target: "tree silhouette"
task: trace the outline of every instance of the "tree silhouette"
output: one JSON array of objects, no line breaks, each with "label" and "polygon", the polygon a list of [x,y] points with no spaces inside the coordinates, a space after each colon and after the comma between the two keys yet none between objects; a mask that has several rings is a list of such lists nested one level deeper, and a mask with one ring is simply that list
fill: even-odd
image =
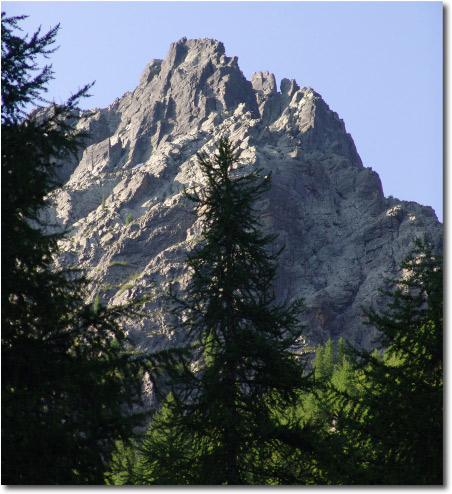
[{"label": "tree silhouette", "polygon": [[[187,335],[187,343],[194,347],[192,367],[171,385],[172,394],[148,432],[141,454],[148,471],[137,483],[243,484],[285,483],[291,469],[278,454],[289,434],[291,425],[284,413],[287,406],[296,400],[297,393],[308,385],[308,378],[304,377],[301,352],[303,347],[302,328],[297,318],[302,308],[301,302],[297,301],[286,307],[276,303],[270,287],[275,276],[277,254],[269,254],[268,247],[276,236],[263,234],[259,228],[258,213],[253,207],[254,202],[270,187],[270,176],[261,179],[258,171],[246,174],[241,166],[235,167],[237,160],[227,139],[219,141],[217,153],[210,157],[200,154],[199,163],[207,183],[199,192],[187,193],[203,222],[202,242],[188,254],[187,261],[191,276],[189,285],[183,297],[172,294],[180,330]],[[170,452],[175,461],[169,465]],[[171,437],[171,445],[164,440]]]},{"label": "tree silhouette", "polygon": [[2,14],[2,232],[2,484],[103,484],[103,472],[118,439],[127,441],[143,417],[131,409],[142,402],[140,377],[145,359],[129,351],[121,319],[134,313],[133,307],[104,307],[97,302],[92,306],[85,303],[87,281],[81,272],[74,270],[56,270],[53,263],[62,233],[48,233],[48,226],[41,221],[40,212],[46,204],[46,195],[58,185],[55,170],[56,159],[66,159],[78,150],[84,138],[74,127],[79,115],[78,101],[89,91],[89,85],[80,90],[63,105],[54,105],[26,116],[25,111],[29,104],[45,101],[41,96],[53,74],[50,65],[40,69],[36,61],[41,55],[49,57],[59,26],[43,35],[38,31],[31,36],[20,37],[18,33],[20,21],[25,17],[8,17]]},{"label": "tree silhouette", "polygon": [[[344,464],[348,463],[345,458],[351,458],[353,463],[348,470],[348,482],[355,484],[402,485],[438,485],[442,483],[443,459],[443,286],[442,257],[434,252],[432,245],[425,239],[416,241],[414,250],[402,265],[405,275],[402,279],[388,282],[383,294],[387,296],[389,301],[386,310],[378,311],[371,309],[367,311],[368,322],[379,330],[379,343],[386,349],[381,357],[376,351],[372,354],[361,351],[355,351],[361,359],[363,369],[358,373],[359,399],[351,401],[352,407],[339,426],[339,433],[348,454],[343,456]],[[338,401],[346,403],[348,398]]]}]

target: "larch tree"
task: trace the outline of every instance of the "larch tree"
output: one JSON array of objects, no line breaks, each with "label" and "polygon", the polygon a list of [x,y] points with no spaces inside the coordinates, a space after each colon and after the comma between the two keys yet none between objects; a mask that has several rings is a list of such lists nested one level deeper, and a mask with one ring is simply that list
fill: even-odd
[{"label": "larch tree", "polygon": [[381,357],[376,351],[372,354],[361,351],[354,352],[361,360],[363,369],[358,376],[359,394],[357,399],[343,398],[339,400],[339,406],[346,404],[351,407],[338,426],[338,433],[348,454],[343,456],[345,468],[350,462],[346,460],[351,457],[353,464],[345,469],[344,480],[351,484],[398,485],[441,485],[443,480],[443,280],[442,257],[433,250],[433,246],[425,239],[416,241],[415,247],[410,255],[401,265],[405,275],[400,279],[388,282],[382,293],[389,298],[386,310],[367,310],[368,323],[378,328],[380,345],[386,349]]},{"label": "larch tree", "polygon": [[303,328],[298,319],[303,304],[298,299],[287,307],[276,303],[272,288],[279,252],[269,254],[269,246],[276,236],[262,234],[254,204],[270,186],[270,176],[262,177],[260,170],[247,173],[245,167],[239,165],[228,139],[222,139],[214,156],[199,155],[199,161],[206,183],[199,191],[185,194],[194,203],[203,223],[202,241],[188,254],[186,261],[192,278],[183,296],[172,294],[179,332],[187,336],[187,344],[194,348],[192,361],[180,378],[173,381],[170,394],[160,414],[152,424],[142,447],[141,457],[147,473],[135,479],[135,483],[226,484],[230,485],[280,483],[293,483],[295,479],[279,450],[286,448],[292,427],[299,428],[299,424],[290,422],[284,411],[295,402],[300,391],[310,386],[309,378],[303,373]]},{"label": "larch tree", "polygon": [[54,258],[58,253],[58,241],[64,233],[49,233],[48,226],[41,221],[41,211],[46,205],[46,197],[58,184],[55,162],[77,152],[84,136],[74,129],[79,113],[78,103],[91,87],[87,85],[62,105],[53,104],[46,110],[26,116],[26,111],[43,102],[47,84],[54,76],[50,65],[40,68],[37,61],[52,54],[58,26],[42,36],[40,29],[30,37],[20,35],[20,22],[24,17],[8,17],[2,12],[2,131],[1,135],[2,171],[2,397],[2,484],[99,484],[104,482],[104,471],[119,438],[126,442],[133,434],[134,428],[144,418],[138,413],[131,413],[134,406],[141,404],[141,376],[146,358],[137,356],[128,346],[122,319],[133,315],[134,308],[94,306],[86,303],[88,281],[81,272],[71,269],[55,269]]}]

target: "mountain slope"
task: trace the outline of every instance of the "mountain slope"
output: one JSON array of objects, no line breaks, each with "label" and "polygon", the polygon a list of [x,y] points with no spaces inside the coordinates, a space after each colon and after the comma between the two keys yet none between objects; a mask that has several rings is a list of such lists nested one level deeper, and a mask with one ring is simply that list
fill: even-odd
[{"label": "mountain slope", "polygon": [[[49,219],[69,228],[71,235],[61,243],[62,253],[58,263],[86,268],[92,279],[92,300],[98,293],[105,304],[118,303],[149,292],[161,293],[168,282],[177,279],[183,289],[185,278],[184,255],[197,241],[201,227],[181,193],[184,187],[203,185],[196,157],[198,151],[214,152],[219,136],[228,136],[240,154],[241,162],[273,173],[272,188],[259,204],[262,225],[279,235],[275,249],[285,243],[275,288],[279,300],[304,297],[307,308],[305,316],[309,340],[314,343],[342,336],[359,345],[371,346],[372,330],[361,323],[361,306],[381,302],[377,294],[383,278],[400,275],[398,266],[410,249],[412,239],[426,233],[439,246],[442,240],[442,227],[431,208],[384,196],[378,174],[363,165],[344,123],[312,88],[300,88],[294,80],[283,79],[278,92],[273,74],[258,72],[248,82],[238,67],[237,57],[227,57],[222,43],[208,39],[188,40],[184,38],[172,45],[165,60],[152,60],[145,69],[135,90],[117,99],[107,108],[86,112],[77,126],[91,132],[91,137],[78,160],[61,164],[60,175],[65,184],[51,195],[53,206],[46,211]],[[159,348],[174,344],[177,338],[168,324],[168,317],[162,310],[162,300],[158,296],[149,306],[149,317],[130,329],[131,335],[139,346]]]}]

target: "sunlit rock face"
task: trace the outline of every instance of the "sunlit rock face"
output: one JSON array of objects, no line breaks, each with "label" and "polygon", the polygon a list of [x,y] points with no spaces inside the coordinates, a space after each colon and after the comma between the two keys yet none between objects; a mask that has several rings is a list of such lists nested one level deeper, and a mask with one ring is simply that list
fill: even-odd
[{"label": "sunlit rock face", "polygon": [[130,335],[140,348],[159,349],[176,344],[179,336],[172,328],[160,295],[172,280],[183,290],[187,280],[184,256],[198,241],[202,226],[192,212],[192,205],[181,196],[184,187],[204,185],[196,157],[198,151],[213,152],[220,137],[227,136],[240,154],[240,161],[250,169],[263,168],[263,175],[272,172],[272,188],[258,204],[264,229],[280,234],[272,249],[285,245],[274,289],[279,300],[290,301],[300,296],[305,299],[306,311],[303,318],[308,341],[313,344],[342,336],[357,345],[371,347],[374,331],[363,323],[361,306],[382,304],[378,291],[384,278],[400,276],[399,265],[411,248],[413,239],[426,233],[439,247],[442,241],[442,228],[432,208],[383,196],[379,174],[364,166],[342,120],[313,89],[299,86],[295,80],[283,79],[278,89],[273,73],[258,72],[248,81],[240,70],[237,57],[227,57],[223,43],[208,39],[188,40],[184,38],[170,46],[166,60],[151,60],[145,69],[135,90],[117,99],[107,108],[91,110],[83,115],[78,125],[92,134],[78,160],[62,163],[59,173],[65,184],[50,196],[54,206],[47,211],[49,219],[65,226],[71,233],[61,244],[60,264],[83,267],[91,278],[91,300],[98,294],[104,304],[122,303],[133,297],[154,293],[156,298],[147,305],[148,317],[130,325]]}]

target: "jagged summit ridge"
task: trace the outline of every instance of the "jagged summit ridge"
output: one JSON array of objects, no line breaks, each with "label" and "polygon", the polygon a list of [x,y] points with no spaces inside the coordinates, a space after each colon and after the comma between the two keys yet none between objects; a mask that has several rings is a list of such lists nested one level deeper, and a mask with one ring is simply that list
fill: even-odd
[{"label": "jagged summit ridge", "polygon": [[[237,57],[226,57],[223,43],[209,39],[191,40],[183,38],[176,43],[172,44],[165,60],[160,63],[156,62],[146,69],[141,79],[146,83],[140,84],[134,93],[138,99],[147,101],[160,102],[163,106],[162,110],[167,120],[174,120],[176,132],[186,132],[194,121],[201,124],[213,113],[221,114],[235,110],[240,103],[244,104],[246,109],[258,116],[258,111],[252,87],[238,67]],[[159,71],[155,70],[159,65]]]},{"label": "jagged summit ridge", "polygon": [[[202,179],[195,154],[200,151],[213,152],[220,136],[227,136],[239,152],[241,163],[273,172],[272,188],[258,206],[262,212],[261,221],[269,231],[280,233],[274,249],[285,243],[275,288],[279,300],[303,296],[307,307],[306,322],[312,343],[343,336],[357,344],[369,345],[373,335],[361,320],[361,306],[373,303],[383,277],[397,275],[400,262],[408,252],[412,239],[426,233],[437,243],[441,243],[442,229],[432,209],[384,196],[378,174],[364,166],[342,120],[312,88],[299,86],[295,80],[283,79],[278,90],[274,76],[266,71],[255,73],[248,82],[239,68],[237,57],[228,57],[222,42],[207,39],[189,40],[184,38],[171,45],[165,60],[152,59],[145,68],[136,89],[115,100],[109,107],[86,112],[78,126],[92,133],[90,140],[76,161],[62,163],[61,176],[66,184],[52,194],[53,207],[47,211],[50,220],[58,221],[71,231],[71,236],[61,243],[60,264],[84,267],[93,280],[91,287],[92,299],[98,294],[105,304],[120,303],[131,297],[164,290],[168,282],[177,280],[182,289],[186,280],[186,272],[182,261],[199,237],[201,226],[182,198],[183,187],[195,185],[202,188]],[[160,311],[161,299],[157,296],[149,307],[149,317],[130,329],[136,344],[148,347],[163,347],[174,344],[179,336],[169,330],[167,316]],[[126,226],[126,219],[130,214],[134,220]]]},{"label": "jagged summit ridge", "polygon": [[[127,93],[107,108],[97,112],[94,119],[86,119],[84,127],[93,135],[92,144],[97,144],[101,155],[107,149],[116,166],[133,167],[136,163],[145,162],[153,152],[171,136],[186,135],[192,131],[217,126],[229,118],[240,107],[243,114],[250,112],[249,119],[257,119],[270,130],[272,137],[289,136],[306,152],[324,151],[326,146],[336,154],[341,154],[357,166],[363,166],[351,138],[346,132],[344,124],[335,113],[331,111],[319,95],[309,88],[300,88],[294,80],[282,79],[281,92],[277,92],[273,74],[264,73],[260,78],[258,73],[253,75],[251,82],[247,81],[237,64],[237,57],[227,57],[222,43],[209,39],[193,40],[182,39],[172,44],[165,60],[151,60],[141,76],[139,86],[131,93]],[[72,174],[75,163],[65,166],[62,175],[65,180]],[[96,149],[92,148],[91,165],[95,162]],[[78,166],[78,173],[90,168]],[[118,162],[118,151],[121,155]]]}]

